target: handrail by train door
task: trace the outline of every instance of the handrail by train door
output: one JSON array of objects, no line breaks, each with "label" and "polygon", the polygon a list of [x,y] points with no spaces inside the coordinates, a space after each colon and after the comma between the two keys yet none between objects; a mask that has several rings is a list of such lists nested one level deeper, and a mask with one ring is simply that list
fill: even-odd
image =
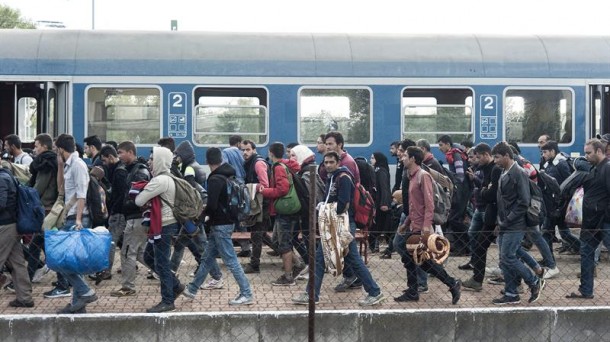
[{"label": "handrail by train door", "polygon": [[592,138],[599,134],[604,134],[610,132],[610,84],[590,85],[590,100],[589,107],[590,109],[589,118],[588,137]]}]

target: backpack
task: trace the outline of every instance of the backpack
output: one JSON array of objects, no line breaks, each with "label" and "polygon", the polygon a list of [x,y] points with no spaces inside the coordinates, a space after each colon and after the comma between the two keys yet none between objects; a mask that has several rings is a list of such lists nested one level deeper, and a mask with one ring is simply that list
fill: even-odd
[{"label": "backpack", "polygon": [[354,182],[353,178],[348,173],[348,176],[354,185],[355,188],[353,197],[352,204],[354,208],[354,218],[357,228],[363,229],[367,229],[371,227],[376,213],[376,207],[375,202],[372,196],[365,188],[362,184],[358,182]]},{"label": "backpack", "polygon": [[373,196],[376,192],[376,177],[374,167],[368,163],[366,158],[359,156],[354,158],[359,171],[360,177],[360,182],[365,189]]},{"label": "backpack", "polygon": [[451,209],[454,190],[454,184],[449,177],[438,172],[430,168],[424,164],[421,164],[422,169],[430,174],[433,181],[434,201],[434,218],[433,223],[436,225],[442,225],[446,223]]},{"label": "backpack", "polygon": [[544,204],[546,213],[551,214],[555,212],[560,205],[561,197],[561,192],[560,187],[556,179],[542,170],[538,172],[537,183],[541,190],[543,195]]},{"label": "backpack", "polygon": [[228,177],[220,175],[226,179],[227,189],[227,202],[225,205],[225,213],[229,215],[230,219],[234,222],[243,222],[249,217],[251,209],[251,196],[246,184],[239,182],[235,176]]},{"label": "backpack", "polygon": [[560,152],[560,154],[566,158],[566,161],[569,167],[570,173],[572,173],[575,171],[574,162],[574,158],[572,158],[569,154],[564,152]]},{"label": "backpack", "polygon": [[530,203],[527,212],[526,219],[526,223],[527,227],[536,227],[540,225],[543,220],[542,209],[544,204],[544,200],[543,193],[541,189],[535,181],[528,179],[529,183],[530,193]]},{"label": "backpack", "polygon": [[42,230],[42,226],[45,215],[45,212],[39,195],[36,189],[31,187],[26,186],[19,183],[16,178],[13,177],[16,188],[17,198],[16,202],[17,206],[17,230],[18,234],[29,234],[40,233]]},{"label": "backpack", "polygon": [[[285,169],[289,183],[289,190],[287,194],[281,197],[276,199],[274,203],[274,207],[277,213],[283,215],[291,215],[300,214],[303,206],[302,204],[304,199],[300,198],[299,194],[297,193],[296,186],[297,181],[294,175],[285,164],[281,163],[275,163],[273,169],[274,170],[276,165],[281,165]],[[302,191],[307,188],[301,183],[300,186]],[[305,207],[308,208],[308,201]]]},{"label": "backpack", "polygon": [[174,216],[182,225],[190,221],[191,223],[198,222],[203,211],[204,207],[201,195],[196,189],[189,184],[186,180],[172,176],[168,176],[173,179],[175,186],[175,191],[174,204],[173,206],[161,196],[161,200],[171,208]]},{"label": "backpack", "polygon": [[89,210],[89,214],[91,221],[92,228],[100,226],[105,226],[106,222],[108,218],[107,200],[107,194],[106,190],[95,177],[91,176],[89,178],[88,188],[86,198],[87,205]]},{"label": "backpack", "polygon": [[301,208],[299,212],[302,217],[307,217],[309,214],[309,190],[305,182],[299,174],[294,172],[286,166],[286,169],[290,174],[292,178],[295,189],[300,202]]}]

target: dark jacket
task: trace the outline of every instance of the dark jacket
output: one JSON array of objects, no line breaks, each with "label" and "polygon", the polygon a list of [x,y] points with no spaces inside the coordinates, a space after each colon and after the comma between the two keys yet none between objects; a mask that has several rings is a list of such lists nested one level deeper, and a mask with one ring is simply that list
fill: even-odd
[{"label": "dark jacket", "polygon": [[404,164],[397,157],[397,162],[395,174],[395,183],[392,189],[392,193],[398,190],[400,190],[401,186]]},{"label": "dark jacket", "polygon": [[[476,204],[476,208],[481,211],[484,211],[488,203],[488,202],[482,195],[482,189],[486,187],[490,184],[492,175],[492,171],[496,164],[492,161],[486,165],[479,165],[475,172],[475,177],[473,181],[475,187],[474,190],[474,196]],[[495,197],[492,203],[496,202]]]},{"label": "dark jacket", "polygon": [[501,231],[523,231],[526,227],[526,216],[530,201],[530,195],[529,180],[524,170],[515,162],[508,172],[500,177],[499,184],[499,190],[497,194],[498,216],[498,224]]},{"label": "dark jacket", "polygon": [[[249,158],[251,159],[246,160],[244,164],[244,168],[246,173],[245,178],[245,184],[255,183],[259,183],[259,181],[255,168],[256,163],[259,161],[263,161],[268,167],[268,171],[270,167],[263,157],[255,153]],[[269,171],[268,175],[269,177]]]},{"label": "dark jacket", "polygon": [[382,167],[376,167],[375,170],[377,189],[375,196],[375,203],[377,208],[384,206],[390,207],[392,201],[392,197],[390,191],[390,178],[389,169]]},{"label": "dark jacket", "polygon": [[569,177],[571,173],[569,164],[564,156],[560,154],[556,154],[558,155],[551,161],[545,163],[544,171],[550,176],[557,180],[558,184],[562,184],[563,181]]},{"label": "dark jacket", "polygon": [[50,209],[56,201],[58,195],[57,180],[57,172],[58,168],[57,159],[57,153],[50,151],[46,151],[41,154],[36,156],[30,166],[29,165],[31,176],[27,186],[33,187],[38,191],[42,203],[45,208]]},{"label": "dark jacket", "polygon": [[227,177],[236,176],[235,170],[229,163],[223,163],[218,168],[211,172],[207,180],[208,202],[204,212],[211,219],[206,223],[212,226],[219,225],[225,225],[234,223],[228,213]]},{"label": "dark jacket", "polygon": [[353,209],[349,205],[351,202],[353,197],[354,187],[353,176],[347,167],[340,167],[334,172],[330,174],[327,180],[325,196],[329,197],[327,203],[337,202],[337,213],[340,214],[344,213],[346,209],[350,209],[350,214]]},{"label": "dark jacket", "polygon": [[107,167],[108,173],[108,178],[110,179],[111,189],[108,204],[108,210],[110,214],[123,214],[123,205],[124,199],[128,194],[130,187],[127,182],[128,172],[123,162],[119,161],[113,165]]},{"label": "dark jacket", "polygon": [[[126,181],[127,186],[131,187],[132,182],[145,181],[150,181],[151,177],[149,171],[144,164],[139,161],[137,161],[129,165],[125,165],[128,173]],[[123,208],[122,212],[127,220],[141,218],[142,214],[140,208],[135,203],[134,199],[130,198],[128,191],[125,195],[123,204]]]},{"label": "dark jacket", "polygon": [[601,162],[597,164],[585,178],[583,184],[584,194],[582,207],[583,213],[583,220],[582,229],[597,229],[601,223],[610,223],[610,161],[605,157]]},{"label": "dark jacket", "polygon": [[16,201],[16,186],[14,178],[10,172],[6,169],[0,168],[0,225],[6,225],[16,223],[17,204]]},{"label": "dark jacket", "polygon": [[205,184],[206,179],[206,175],[205,171],[201,165],[195,160],[195,152],[193,147],[189,141],[182,141],[174,151],[174,155],[179,156],[181,160],[180,172],[184,177],[185,173],[185,169],[188,167],[192,167],[195,172],[195,182],[201,185]]}]

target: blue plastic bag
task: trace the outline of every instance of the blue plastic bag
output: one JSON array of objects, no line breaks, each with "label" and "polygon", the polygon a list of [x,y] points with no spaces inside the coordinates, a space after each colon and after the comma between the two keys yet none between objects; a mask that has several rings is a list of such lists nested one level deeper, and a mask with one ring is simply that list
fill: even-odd
[{"label": "blue plastic bag", "polygon": [[47,266],[52,270],[58,272],[65,272],[81,274],[90,274],[104,270],[109,267],[109,254],[112,238],[111,233],[107,230],[102,230],[83,229],[79,230],[61,231],[51,230],[45,231],[45,249]]}]

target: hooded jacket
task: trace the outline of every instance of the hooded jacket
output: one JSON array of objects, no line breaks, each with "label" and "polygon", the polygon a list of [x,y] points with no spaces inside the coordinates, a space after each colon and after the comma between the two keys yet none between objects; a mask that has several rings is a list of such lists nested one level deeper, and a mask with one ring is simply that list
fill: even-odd
[{"label": "hooded jacket", "polygon": [[28,186],[33,187],[38,191],[42,203],[45,208],[50,209],[56,201],[58,195],[57,178],[57,172],[58,168],[57,159],[57,153],[50,151],[46,151],[38,155],[37,155],[29,166],[31,177]]},{"label": "hooded jacket", "polygon": [[232,224],[234,222],[228,214],[227,178],[236,175],[235,169],[229,164],[224,163],[211,172],[207,182],[208,200],[207,205],[204,212],[209,218],[208,224],[212,226]]},{"label": "hooded jacket", "polygon": [[582,207],[583,215],[582,229],[594,230],[599,228],[601,223],[610,223],[610,160],[606,157],[591,169],[590,173],[584,178],[583,185],[584,194]]},{"label": "hooded jacket", "polygon": [[180,173],[185,177],[189,176],[193,172],[187,169],[190,167],[194,172],[195,183],[196,182],[201,185],[205,184],[206,178],[206,174],[203,168],[195,159],[195,152],[193,147],[189,141],[182,141],[174,151],[174,155],[180,157],[181,161],[180,169]]},{"label": "hooded jacket", "polygon": [[[264,199],[274,200],[284,196],[287,195],[290,189],[290,182],[288,178],[289,176],[286,172],[286,170],[282,164],[286,165],[291,170],[297,174],[300,170],[300,166],[297,161],[286,159],[281,159],[280,161],[273,164],[272,169],[272,175],[269,187],[263,188],[262,192]],[[270,204],[269,211],[271,216],[277,215],[276,214],[273,200]]]},{"label": "hooded jacket", "polygon": [[386,156],[379,152],[375,152],[374,154],[375,160],[375,169],[376,183],[375,202],[378,209],[383,206],[390,207],[392,200],[390,190],[390,175],[389,170],[388,161]]},{"label": "hooded jacket", "polygon": [[557,180],[558,184],[562,184],[562,182],[569,177],[571,173],[570,171],[570,167],[567,161],[566,157],[559,153],[558,153],[552,161],[547,161],[544,165],[544,169],[547,174]]},{"label": "hooded jacket", "polygon": [[[174,206],[176,187],[174,182],[170,175],[170,169],[173,157],[171,151],[164,147],[155,146],[153,149],[153,167],[152,172],[154,176],[141,192],[135,199],[135,204],[141,207],[156,196],[160,196],[162,200],[161,205],[162,225],[166,226],[177,222],[173,214],[173,210],[170,206]],[[169,206],[165,203],[167,202],[171,205]]]},{"label": "hooded jacket", "polygon": [[353,219],[353,208],[351,208],[350,204],[352,200],[355,188],[351,171],[346,166],[341,166],[334,172],[328,175],[328,176],[325,194],[325,202],[330,203],[337,202],[337,213],[340,214],[344,213],[346,209],[349,210],[349,214]]}]

